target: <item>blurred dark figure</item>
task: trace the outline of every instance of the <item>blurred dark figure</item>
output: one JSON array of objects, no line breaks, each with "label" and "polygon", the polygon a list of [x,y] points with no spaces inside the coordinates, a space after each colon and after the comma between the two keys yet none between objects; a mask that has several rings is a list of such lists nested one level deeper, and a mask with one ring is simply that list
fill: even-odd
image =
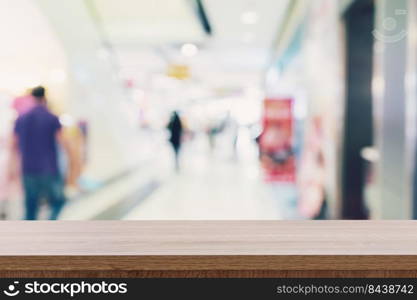
[{"label": "blurred dark figure", "polygon": [[220,123],[216,120],[211,120],[208,125],[206,129],[206,133],[208,138],[210,153],[213,153],[216,147],[216,139],[219,134],[223,131],[224,127],[223,128],[223,123]]},{"label": "blurred dark figure", "polygon": [[239,132],[239,125],[235,119],[232,115],[230,111],[228,111],[222,125],[222,129],[231,141],[232,159],[236,159],[237,157],[237,147]]},{"label": "blurred dark figure", "polygon": [[169,140],[173,148],[175,157],[175,167],[178,172],[179,168],[179,154],[182,142],[183,131],[183,125],[181,120],[178,114],[175,110],[172,114],[169,124],[168,124],[167,128],[170,132],[170,136]]},{"label": "blurred dark figure", "polygon": [[21,157],[22,178],[25,197],[26,212],[25,219],[30,220],[36,220],[38,214],[41,198],[45,197],[48,201],[51,211],[50,220],[56,220],[63,207],[65,202],[64,189],[64,180],[59,172],[57,143],[61,144],[62,148],[68,153],[68,148],[61,132],[61,125],[57,116],[53,115],[47,108],[45,94],[45,88],[41,87],[37,87],[32,90],[32,95],[36,101],[35,106],[30,110],[18,118],[15,124],[13,147],[15,153],[19,153]]},{"label": "blurred dark figure", "polygon": [[209,144],[210,153],[213,153],[216,145],[215,140],[217,132],[217,127],[213,126],[213,124],[210,124],[206,130],[206,132]]}]

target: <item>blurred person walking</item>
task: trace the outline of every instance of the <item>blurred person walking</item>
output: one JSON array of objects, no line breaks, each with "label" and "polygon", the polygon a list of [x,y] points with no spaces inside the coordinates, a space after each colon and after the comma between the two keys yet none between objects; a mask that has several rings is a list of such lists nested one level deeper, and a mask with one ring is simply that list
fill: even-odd
[{"label": "blurred person walking", "polygon": [[222,126],[224,134],[225,134],[227,141],[228,139],[231,143],[231,158],[233,159],[237,159],[237,147],[239,132],[239,125],[238,123],[232,115],[230,111],[228,111]]},{"label": "blurred person walking", "polygon": [[209,150],[212,155],[215,149],[216,142],[215,140],[217,132],[217,127],[212,120],[208,125],[206,129],[207,139],[208,137]]},{"label": "blurred person walking", "polygon": [[180,167],[179,160],[179,154],[182,142],[183,132],[184,130],[182,122],[180,117],[179,116],[178,112],[174,111],[171,116],[171,118],[167,128],[170,132],[170,136],[169,140],[173,148],[175,157],[175,167],[178,172]]},{"label": "blurred person walking", "polygon": [[41,197],[46,197],[51,210],[50,216],[50,220],[56,220],[66,201],[64,193],[64,180],[62,174],[59,173],[57,143],[61,144],[63,149],[68,153],[68,147],[66,142],[62,135],[61,125],[58,118],[48,110],[46,100],[44,87],[39,86],[32,90],[32,94],[37,104],[30,110],[18,118],[15,124],[13,143],[14,152],[20,154],[21,162],[22,179],[25,197],[26,212],[25,217],[26,220],[37,220]]}]

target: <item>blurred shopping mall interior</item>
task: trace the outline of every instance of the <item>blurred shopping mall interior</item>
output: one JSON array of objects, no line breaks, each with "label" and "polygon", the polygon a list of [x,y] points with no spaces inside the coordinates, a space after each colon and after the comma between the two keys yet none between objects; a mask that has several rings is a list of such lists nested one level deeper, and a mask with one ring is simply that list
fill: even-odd
[{"label": "blurred shopping mall interior", "polygon": [[[0,0],[0,219],[21,220],[26,218],[29,203],[26,176],[22,161],[24,155],[40,165],[45,154],[36,151],[43,138],[28,138],[29,144],[22,147],[24,135],[15,120],[27,118],[40,105],[31,93],[35,87],[43,86],[46,90],[47,111],[59,118],[60,134],[65,141],[65,147],[57,142],[56,153],[65,201],[58,220],[170,220],[229,219],[276,220],[325,219],[417,219],[416,169],[417,113],[417,2],[413,0],[213,0]],[[51,204],[48,192],[38,192],[39,219],[47,219]]]}]

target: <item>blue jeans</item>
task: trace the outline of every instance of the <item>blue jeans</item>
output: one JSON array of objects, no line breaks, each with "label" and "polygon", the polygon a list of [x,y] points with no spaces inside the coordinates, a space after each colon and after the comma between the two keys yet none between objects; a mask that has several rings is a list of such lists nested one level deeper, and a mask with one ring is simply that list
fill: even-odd
[{"label": "blue jeans", "polygon": [[51,209],[50,220],[56,220],[58,217],[66,201],[64,193],[64,183],[60,176],[48,175],[23,175],[23,184],[25,195],[26,212],[25,217],[26,220],[36,220],[38,215],[40,198],[45,197],[48,201],[49,205]]}]

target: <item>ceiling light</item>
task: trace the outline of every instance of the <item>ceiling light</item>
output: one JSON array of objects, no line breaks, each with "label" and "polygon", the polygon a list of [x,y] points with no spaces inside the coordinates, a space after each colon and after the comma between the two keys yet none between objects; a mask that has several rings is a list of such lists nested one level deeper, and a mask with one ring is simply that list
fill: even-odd
[{"label": "ceiling light", "polygon": [[241,22],[245,24],[252,25],[257,23],[259,19],[257,12],[253,11],[245,11],[247,12],[243,12],[241,16]]},{"label": "ceiling light", "polygon": [[188,44],[184,44],[181,49],[181,53],[185,56],[190,57],[195,56],[198,52],[198,48],[197,46],[193,44],[187,43]]}]

